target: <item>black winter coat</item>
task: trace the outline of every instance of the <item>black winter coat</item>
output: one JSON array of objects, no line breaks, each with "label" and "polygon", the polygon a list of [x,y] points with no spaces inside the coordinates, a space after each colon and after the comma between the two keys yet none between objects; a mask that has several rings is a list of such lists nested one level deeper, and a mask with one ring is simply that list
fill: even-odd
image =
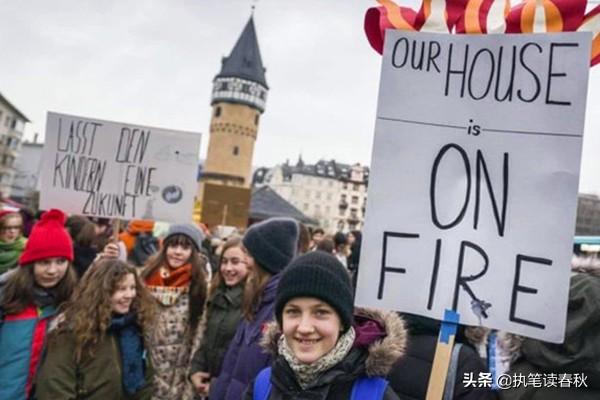
[{"label": "black winter coat", "polygon": [[[409,336],[406,355],[396,363],[388,377],[391,386],[398,395],[407,400],[418,400],[425,399],[430,375],[437,343],[437,336],[428,335]],[[478,377],[479,372],[488,372],[482,360],[474,349],[467,345],[463,345],[459,353],[458,368],[456,374],[456,382],[454,390],[454,399],[461,400],[490,400],[497,399],[497,394],[489,389],[469,387],[465,388],[462,382],[465,373],[472,372],[474,377]]]}]

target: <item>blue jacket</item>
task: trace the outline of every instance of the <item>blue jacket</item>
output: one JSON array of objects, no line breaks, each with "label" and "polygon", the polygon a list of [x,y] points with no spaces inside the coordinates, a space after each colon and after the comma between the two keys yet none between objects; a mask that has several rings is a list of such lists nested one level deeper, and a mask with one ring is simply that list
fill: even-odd
[{"label": "blue jacket", "polygon": [[18,314],[5,315],[3,320],[0,324],[0,399],[23,400],[28,398],[43,352],[46,342],[46,337],[50,320],[55,314],[55,308],[51,306],[40,308],[31,305]]},{"label": "blue jacket", "polygon": [[256,311],[254,321],[248,321],[243,319],[230,344],[224,360],[222,369],[215,385],[210,391],[210,400],[240,400],[249,383],[253,381],[260,371],[271,364],[272,358],[259,344],[262,334],[265,330],[267,325],[274,317],[275,295],[280,278],[279,274],[272,277],[267,284],[264,290],[261,302]]}]

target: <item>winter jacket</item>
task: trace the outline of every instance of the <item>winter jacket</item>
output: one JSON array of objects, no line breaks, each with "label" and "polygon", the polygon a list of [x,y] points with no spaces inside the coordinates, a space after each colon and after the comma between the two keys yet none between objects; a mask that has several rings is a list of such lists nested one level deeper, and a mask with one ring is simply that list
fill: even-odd
[{"label": "winter jacket", "polygon": [[220,374],[215,385],[211,387],[210,400],[240,400],[247,386],[261,370],[271,364],[271,355],[265,352],[259,343],[266,324],[272,320],[274,316],[275,295],[280,278],[280,273],[271,277],[264,290],[261,302],[257,308],[254,319],[250,321],[243,319],[227,351]]},{"label": "winter jacket", "polygon": [[218,377],[228,347],[236,332],[241,320],[242,311],[241,307],[243,291],[243,285],[238,285],[232,288],[223,285],[217,289],[207,304],[207,323],[202,342],[198,351],[194,354],[191,367],[190,374],[201,371],[209,373],[211,377]]},{"label": "winter jacket", "polygon": [[[532,385],[516,387],[501,391],[501,400],[556,400],[561,399],[577,400],[600,399],[600,277],[582,273],[572,277],[571,281],[565,338],[562,344],[548,343],[532,339],[526,339],[521,345],[521,356],[510,369],[509,374],[524,374],[526,382],[530,374],[540,374],[543,380],[544,374],[556,374],[556,376],[571,374],[570,387],[560,387],[560,380],[557,388],[549,387],[536,387]],[[585,375],[587,387],[576,387],[572,385],[574,374]]]},{"label": "winter jacket", "polygon": [[159,299],[166,297],[173,299],[174,292],[167,287],[154,287],[148,287],[152,295],[159,300],[159,310],[156,326],[150,337],[149,349],[154,372],[154,386],[152,400],[186,400],[193,399],[194,390],[188,378],[192,355],[197,350],[202,339],[201,322],[193,333],[189,321],[189,295],[187,290],[181,291],[172,305],[167,305]]},{"label": "winter jacket", "polygon": [[36,396],[37,400],[143,400],[150,400],[152,385],[152,372],[147,359],[145,373],[146,385],[134,395],[130,396],[124,391],[122,383],[122,368],[120,351],[117,337],[109,331],[98,344],[93,357],[88,357],[78,364],[74,361],[75,336],[69,332],[64,332],[50,342],[45,358],[41,365],[36,384]]},{"label": "winter jacket", "polygon": [[[31,305],[18,314],[5,314],[0,307],[0,399],[23,400],[29,396],[44,348],[49,325],[55,314],[55,308],[51,306],[41,308]],[[15,270],[10,270],[0,276],[0,301],[2,298],[4,285]]]},{"label": "winter jacket", "polygon": [[[409,400],[425,399],[437,344],[440,322],[428,318],[411,315],[405,315],[409,333],[406,354],[394,366],[388,376],[391,386],[401,398]],[[472,373],[476,380],[480,372],[487,372],[487,368],[475,349],[468,345],[460,332],[456,340],[464,345],[460,349],[454,389],[454,399],[467,400],[490,400],[497,399],[497,394],[488,388],[482,388],[464,387],[463,378],[465,373]]]},{"label": "winter jacket", "polygon": [[52,305],[42,308],[31,305],[18,314],[9,314],[4,316],[3,322],[0,322],[0,399],[23,400],[27,399],[31,391],[37,369],[46,344],[46,336],[50,322],[55,314],[55,309]]},{"label": "winter jacket", "polygon": [[[350,399],[354,382],[360,377],[385,377],[398,358],[403,354],[407,336],[402,319],[395,313],[363,309],[356,309],[355,313],[362,317],[362,322],[355,324],[356,338],[354,347],[343,360],[319,376],[316,384],[308,390],[303,390],[297,382],[294,373],[283,356],[278,355],[278,339],[281,334],[278,325],[274,322],[270,324],[264,336],[263,344],[274,354],[274,360],[272,366],[271,379],[272,389],[268,400],[293,400],[297,399],[326,400],[341,400]],[[398,400],[399,398],[388,384],[383,399],[388,400]],[[245,400],[253,400],[254,382],[248,386],[245,396]],[[374,326],[377,332],[373,334]]]}]

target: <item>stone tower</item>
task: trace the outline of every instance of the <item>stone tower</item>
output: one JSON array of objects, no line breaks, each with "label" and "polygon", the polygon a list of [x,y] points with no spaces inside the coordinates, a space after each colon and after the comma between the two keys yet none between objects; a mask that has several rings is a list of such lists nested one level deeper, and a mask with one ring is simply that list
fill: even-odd
[{"label": "stone tower", "polygon": [[251,16],[229,56],[223,58],[220,72],[214,77],[211,102],[212,114],[210,125],[210,135],[207,158],[203,167],[199,187],[198,198],[204,209],[206,199],[213,197],[205,192],[215,185],[250,189],[251,181],[253,152],[261,115],[265,109],[268,87],[265,77],[265,69],[262,63],[253,17]]}]

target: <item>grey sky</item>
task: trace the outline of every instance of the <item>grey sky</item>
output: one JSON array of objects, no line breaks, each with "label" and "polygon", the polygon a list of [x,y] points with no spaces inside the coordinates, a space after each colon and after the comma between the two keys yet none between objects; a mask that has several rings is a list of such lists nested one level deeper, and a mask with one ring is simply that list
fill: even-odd
[{"label": "grey sky", "polygon": [[[251,0],[144,0],[53,0],[0,1],[0,11],[3,16],[0,26],[0,91],[32,120],[25,132],[30,139],[35,131],[43,135],[47,110],[78,115],[203,133],[202,155],[207,149],[212,78],[219,71],[221,57],[228,55],[250,14]],[[366,164],[370,162],[379,77],[380,57],[369,46],[362,29],[365,9],[376,4],[375,0],[305,0],[298,2],[283,0],[259,0],[255,14],[256,27],[270,90],[266,112],[262,119],[253,164],[271,166],[289,159],[294,162],[300,153],[308,163],[323,158]],[[586,130],[580,191],[600,193],[600,66],[591,70]],[[402,4],[413,5],[418,2],[409,0]]]}]

